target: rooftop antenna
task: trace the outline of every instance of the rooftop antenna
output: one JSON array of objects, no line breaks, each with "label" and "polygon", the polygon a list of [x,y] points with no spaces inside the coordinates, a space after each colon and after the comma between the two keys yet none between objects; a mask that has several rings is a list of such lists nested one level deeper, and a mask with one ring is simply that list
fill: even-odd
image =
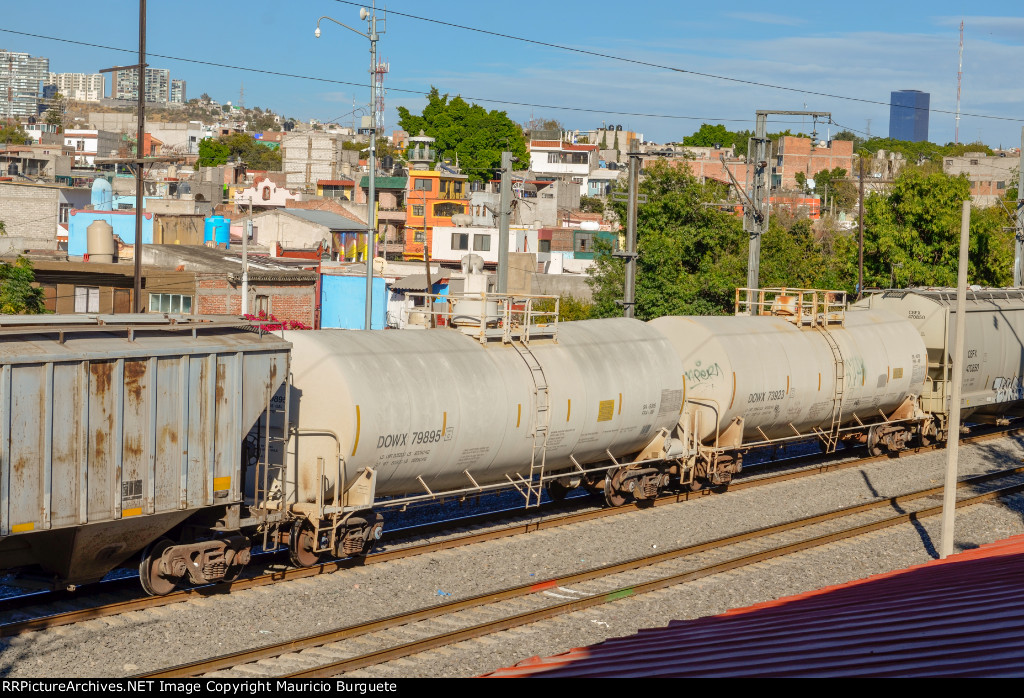
[{"label": "rooftop antenna", "polygon": [[958,137],[960,114],[962,71],[963,43],[964,20],[962,20],[960,24],[959,55],[959,61],[957,79],[956,113],[955,120],[955,130],[954,143],[959,144],[959,135]]}]

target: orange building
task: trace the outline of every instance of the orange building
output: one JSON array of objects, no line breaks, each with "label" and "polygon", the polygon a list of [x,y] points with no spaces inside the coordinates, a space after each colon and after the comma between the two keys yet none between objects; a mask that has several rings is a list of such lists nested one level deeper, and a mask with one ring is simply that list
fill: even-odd
[{"label": "orange building", "polygon": [[409,180],[406,201],[406,214],[404,257],[408,259],[424,259],[424,244],[430,246],[432,239],[432,231],[435,226],[452,226],[452,215],[467,213],[469,196],[468,187],[468,175],[458,174],[451,171],[425,170],[412,169],[409,173]]}]

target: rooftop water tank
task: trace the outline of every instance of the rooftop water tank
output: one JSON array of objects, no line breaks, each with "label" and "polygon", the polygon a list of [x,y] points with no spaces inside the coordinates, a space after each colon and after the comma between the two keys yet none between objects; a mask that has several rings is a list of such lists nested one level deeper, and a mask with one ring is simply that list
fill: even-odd
[{"label": "rooftop water tank", "polygon": [[91,190],[91,198],[90,202],[94,210],[112,210],[112,188],[110,182],[103,178],[97,177],[94,181]]},{"label": "rooftop water tank", "polygon": [[104,220],[96,220],[87,227],[87,247],[88,261],[111,263],[116,261],[117,250],[113,238],[113,227]]},{"label": "rooftop water tank", "polygon": [[230,235],[230,228],[231,220],[222,216],[210,216],[205,219],[204,230],[204,242],[209,246],[220,246],[229,247]]}]

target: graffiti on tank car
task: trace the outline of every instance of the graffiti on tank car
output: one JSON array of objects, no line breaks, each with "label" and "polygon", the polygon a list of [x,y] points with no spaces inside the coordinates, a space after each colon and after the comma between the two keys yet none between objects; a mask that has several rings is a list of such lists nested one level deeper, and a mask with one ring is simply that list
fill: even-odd
[{"label": "graffiti on tank car", "polygon": [[688,383],[692,386],[696,386],[711,378],[722,376],[722,370],[717,362],[709,366],[702,366],[702,361],[697,361],[694,368],[683,372]]},{"label": "graffiti on tank car", "polygon": [[1002,402],[1016,401],[1024,399],[1024,392],[1019,376],[1009,377],[998,377],[994,380],[992,388],[995,392],[995,402]]}]

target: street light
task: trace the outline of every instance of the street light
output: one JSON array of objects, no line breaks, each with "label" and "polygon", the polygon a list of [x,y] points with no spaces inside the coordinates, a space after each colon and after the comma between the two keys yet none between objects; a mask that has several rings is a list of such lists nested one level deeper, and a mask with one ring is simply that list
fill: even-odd
[{"label": "street light", "polygon": [[376,9],[373,5],[371,10],[360,8],[359,19],[367,21],[368,29],[367,34],[359,31],[329,16],[323,16],[318,19],[314,35],[317,39],[321,36],[320,23],[325,18],[369,40],[371,61],[370,67],[371,89],[370,112],[370,141],[368,162],[369,172],[369,186],[367,208],[367,240],[365,257],[366,275],[365,330],[371,330],[373,269],[373,262],[377,229],[375,203],[375,144],[377,120],[376,108],[377,100],[376,83],[376,43],[379,38]]}]

